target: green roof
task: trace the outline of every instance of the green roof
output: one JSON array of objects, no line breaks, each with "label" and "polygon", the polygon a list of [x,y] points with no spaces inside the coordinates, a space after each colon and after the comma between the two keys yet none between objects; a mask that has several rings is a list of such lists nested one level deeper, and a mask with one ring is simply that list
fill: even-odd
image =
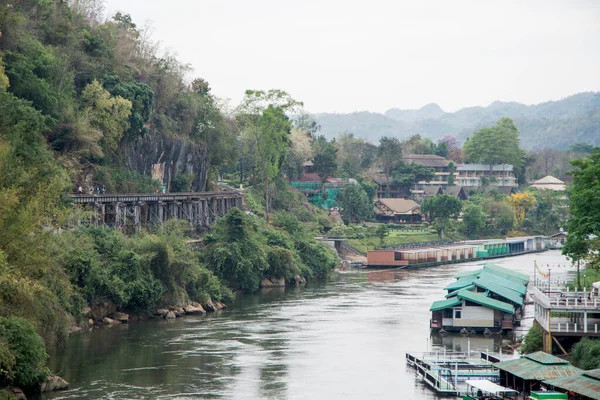
[{"label": "green roof", "polygon": [[525,285],[529,282],[530,278],[528,275],[515,271],[493,264],[488,263],[484,266],[483,270],[499,276],[505,279]]},{"label": "green roof", "polygon": [[547,380],[544,381],[545,384],[558,388],[576,393],[580,395],[588,397],[592,399],[596,399],[600,400],[600,369],[595,369],[597,370],[586,371],[579,375],[561,377]]},{"label": "green roof", "polygon": [[501,285],[496,283],[489,279],[483,277],[474,281],[474,285],[494,293],[502,297],[519,305],[522,305],[524,300],[520,293]]},{"label": "green roof", "polygon": [[493,274],[489,272],[484,271],[478,276],[481,278],[486,278],[494,282],[517,292],[523,295],[525,295],[527,289],[524,284],[505,279],[497,275]]},{"label": "green roof", "polygon": [[479,277],[476,276],[471,276],[467,277],[463,277],[453,282],[443,289],[445,290],[452,291],[460,289],[470,285]]},{"label": "green roof", "polygon": [[476,285],[472,284],[470,285],[460,289],[458,289],[448,293],[448,294],[444,297],[449,298],[456,296],[461,289],[468,290],[470,290],[476,287],[474,286]]},{"label": "green roof", "polygon": [[456,276],[457,279],[464,277],[475,276],[479,275],[479,273],[483,270],[481,267],[480,269],[469,271],[465,271],[458,274]]},{"label": "green roof", "polygon": [[456,298],[451,298],[451,299],[435,301],[432,305],[430,309],[430,311],[437,311],[449,308],[463,304],[462,303],[462,301]]},{"label": "green roof", "polygon": [[501,370],[526,380],[537,380],[539,381],[580,374],[583,371],[573,366],[564,360],[543,352],[537,352],[526,355],[522,358],[495,363],[494,366]]},{"label": "green roof", "polygon": [[505,313],[514,314],[514,309],[513,305],[490,298],[482,294],[471,292],[467,290],[461,289],[457,295],[457,299],[465,299],[478,304],[505,312]]}]

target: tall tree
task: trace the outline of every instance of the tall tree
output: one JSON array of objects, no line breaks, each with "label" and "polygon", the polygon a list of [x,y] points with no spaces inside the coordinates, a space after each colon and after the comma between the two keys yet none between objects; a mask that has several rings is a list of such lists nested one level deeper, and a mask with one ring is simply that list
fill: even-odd
[{"label": "tall tree", "polygon": [[483,128],[473,134],[464,145],[464,151],[469,161],[474,162],[479,162],[489,165],[491,170],[494,164],[511,164],[515,169],[521,166],[523,158],[523,153],[519,146],[519,133],[513,121],[509,118],[501,118],[493,127]]},{"label": "tall tree", "polygon": [[338,195],[336,199],[340,207],[340,212],[344,220],[349,223],[362,221],[373,215],[373,205],[372,200],[370,200],[362,187],[357,184],[348,184]]},{"label": "tall tree", "polygon": [[293,99],[286,92],[279,90],[259,91],[247,90],[244,98],[237,111],[238,120],[243,128],[243,134],[247,140],[248,150],[254,151],[254,167],[263,184],[265,193],[265,210],[267,222],[269,217],[272,193],[271,188],[273,181],[278,175],[283,164],[290,147],[291,122],[285,112],[292,112],[303,104]]},{"label": "tall tree", "polygon": [[321,179],[323,191],[324,194],[326,179],[335,173],[337,169],[337,153],[338,151],[333,142],[328,142],[324,136],[320,136],[316,142],[317,145],[313,162],[314,169]]},{"label": "tall tree", "polygon": [[571,162],[574,168],[572,190],[570,198],[570,212],[572,217],[569,221],[567,240],[562,252],[574,260],[587,260],[593,265],[599,266],[600,262],[600,253],[590,251],[593,238],[600,236],[600,147],[595,147],[593,153],[584,158]]},{"label": "tall tree", "polygon": [[459,216],[462,206],[461,201],[455,197],[443,194],[426,198],[421,205],[421,211],[423,215],[425,215],[428,220],[435,223],[441,238],[444,239],[445,235],[444,229],[446,224],[449,219],[454,219]]},{"label": "tall tree", "polygon": [[389,185],[391,173],[392,168],[401,160],[402,156],[402,144],[397,138],[389,137],[384,136],[380,138],[379,142],[378,157],[380,163],[383,167],[385,175],[387,179],[387,186],[386,190],[389,191]]}]

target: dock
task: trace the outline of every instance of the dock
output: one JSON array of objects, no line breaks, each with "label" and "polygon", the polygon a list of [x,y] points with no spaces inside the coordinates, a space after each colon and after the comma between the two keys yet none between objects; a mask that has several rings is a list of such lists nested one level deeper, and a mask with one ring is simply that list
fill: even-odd
[{"label": "dock", "polygon": [[478,353],[479,357],[473,357],[463,352],[449,352],[441,351],[418,353],[406,353],[406,362],[408,366],[415,369],[417,374],[425,383],[439,394],[444,395],[448,395],[461,396],[467,392],[466,380],[485,379],[497,383],[499,382],[499,371],[493,366],[493,362],[498,361],[500,356],[491,356],[487,353]]}]

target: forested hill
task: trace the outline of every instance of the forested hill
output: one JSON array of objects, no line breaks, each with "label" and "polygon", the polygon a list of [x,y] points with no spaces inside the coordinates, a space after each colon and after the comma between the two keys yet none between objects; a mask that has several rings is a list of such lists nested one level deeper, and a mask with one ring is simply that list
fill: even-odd
[{"label": "forested hill", "polygon": [[444,112],[438,104],[429,104],[417,110],[390,109],[383,114],[366,112],[359,112],[348,114],[333,114],[325,113],[315,115],[323,133],[328,137],[334,137],[341,132],[353,133],[357,136],[376,142],[382,136],[393,136],[404,138],[417,134],[435,140],[448,135],[454,136],[463,141],[475,131],[485,126],[491,125],[500,118],[508,117],[514,120],[520,132],[522,147],[531,150],[541,147],[566,148],[576,142],[585,142],[595,145],[600,145],[600,92],[587,92],[573,95],[558,101],[552,101],[530,106],[514,102],[495,102],[486,107],[473,107],[465,108],[453,113]]}]

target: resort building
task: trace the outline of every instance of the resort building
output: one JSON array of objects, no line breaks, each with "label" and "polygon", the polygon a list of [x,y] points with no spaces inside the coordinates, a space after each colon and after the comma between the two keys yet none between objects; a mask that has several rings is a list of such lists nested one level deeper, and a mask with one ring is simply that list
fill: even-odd
[{"label": "resort building", "polygon": [[518,185],[517,180],[513,173],[513,166],[508,164],[493,165],[490,170],[490,165],[480,164],[462,164],[457,167],[457,175],[456,184],[460,186],[471,187],[478,187],[482,186],[482,178],[490,179],[492,185],[496,186],[517,187]]},{"label": "resort building", "polygon": [[374,212],[377,220],[384,222],[416,223],[420,223],[422,220],[419,204],[412,200],[401,198],[382,198],[376,200],[374,204]]},{"label": "resort building", "polygon": [[376,176],[373,180],[377,185],[377,198],[407,198],[410,196],[410,192],[405,188],[395,183],[391,177],[389,178],[382,174]]},{"label": "resort building", "polygon": [[[411,194],[412,198],[418,201],[427,196],[426,191],[428,187],[438,186],[444,189],[447,187],[450,174],[449,165],[450,161],[440,156],[428,154],[409,154],[403,157],[403,162],[408,163],[406,164],[414,163],[434,170],[434,175],[431,181],[423,181],[415,182],[414,186],[411,190]],[[458,173],[454,172],[455,179]]]},{"label": "resort building", "polygon": [[565,191],[566,187],[566,183],[552,176],[549,175],[545,177],[538,180],[533,183],[530,187],[540,190]]},{"label": "resort building", "polygon": [[445,288],[448,292],[445,300],[440,300],[433,303],[430,309],[432,316],[430,325],[432,329],[443,329],[449,331],[459,331],[465,329],[469,331],[493,331],[512,330],[515,324],[520,322],[520,316],[529,279],[527,275],[488,263],[480,269],[457,275],[457,280]]}]

